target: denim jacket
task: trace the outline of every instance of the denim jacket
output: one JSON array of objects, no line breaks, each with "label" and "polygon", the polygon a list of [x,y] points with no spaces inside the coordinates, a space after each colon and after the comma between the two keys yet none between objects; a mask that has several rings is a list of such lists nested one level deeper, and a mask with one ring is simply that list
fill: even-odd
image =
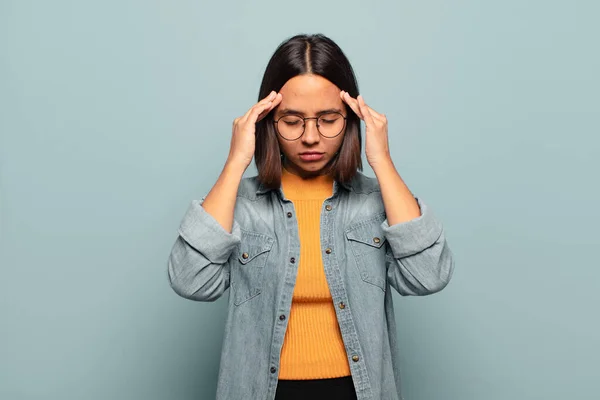
[{"label": "denim jacket", "polygon": [[[298,226],[293,203],[284,196],[282,189],[272,190],[265,188],[255,176],[242,179],[237,194],[232,232],[226,231],[201,205],[204,199],[192,202],[182,221],[168,261],[168,276],[171,287],[179,296],[198,301],[214,301],[230,288],[216,400],[273,400],[276,392],[281,349],[283,344],[299,262],[300,248]],[[401,395],[396,328],[391,287],[402,295],[428,295],[439,291],[447,285],[453,273],[454,263],[441,225],[421,199],[417,199],[422,215],[410,221],[389,226],[378,181],[358,172],[349,184],[343,185],[334,180],[332,196],[325,200],[321,209],[320,232],[321,250],[325,274],[332,297],[358,400],[376,399],[399,400]]]}]

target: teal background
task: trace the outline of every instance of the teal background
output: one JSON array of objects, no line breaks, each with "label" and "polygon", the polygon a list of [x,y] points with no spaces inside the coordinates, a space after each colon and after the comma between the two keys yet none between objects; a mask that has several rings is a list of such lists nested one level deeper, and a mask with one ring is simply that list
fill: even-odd
[{"label": "teal background", "polygon": [[[352,62],[367,102],[390,119],[390,145],[396,166],[413,191],[429,203],[444,223],[457,262],[453,282],[441,293],[425,298],[396,298],[405,395],[406,400],[598,399],[600,340],[599,190],[600,100],[599,3],[595,1],[306,1],[302,2],[14,1],[2,0],[0,6],[0,399],[214,399],[227,298],[201,304],[181,299],[167,286],[166,261],[179,223],[190,201],[209,191],[227,157],[232,120],[253,105],[268,58],[280,42],[298,32],[323,32],[338,42]],[[364,173],[374,176],[367,164]]]}]

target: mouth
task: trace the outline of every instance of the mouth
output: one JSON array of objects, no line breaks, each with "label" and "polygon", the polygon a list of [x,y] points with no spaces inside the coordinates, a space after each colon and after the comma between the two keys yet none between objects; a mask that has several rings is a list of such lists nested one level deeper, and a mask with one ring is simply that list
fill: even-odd
[{"label": "mouth", "polygon": [[316,152],[312,151],[310,152],[306,152],[300,153],[300,158],[304,161],[317,161],[323,158],[324,157],[324,153]]}]

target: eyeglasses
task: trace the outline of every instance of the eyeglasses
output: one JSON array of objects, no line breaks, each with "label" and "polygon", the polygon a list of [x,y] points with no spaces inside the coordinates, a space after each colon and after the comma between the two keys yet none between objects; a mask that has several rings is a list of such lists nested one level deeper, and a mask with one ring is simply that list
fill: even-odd
[{"label": "eyeglasses", "polygon": [[304,118],[297,115],[285,115],[274,121],[275,128],[279,135],[285,140],[292,141],[299,139],[305,132],[306,121],[312,119],[316,120],[316,126],[320,135],[326,138],[334,138],[343,132],[346,125],[346,117],[337,112],[328,112],[316,117],[310,117]]}]

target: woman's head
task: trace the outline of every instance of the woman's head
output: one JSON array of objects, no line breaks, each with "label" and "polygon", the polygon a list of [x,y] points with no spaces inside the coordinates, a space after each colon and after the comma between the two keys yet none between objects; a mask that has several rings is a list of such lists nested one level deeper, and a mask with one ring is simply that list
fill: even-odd
[{"label": "woman's head", "polygon": [[[349,182],[357,170],[362,170],[360,120],[341,99],[340,91],[345,89],[353,98],[358,95],[357,83],[350,63],[340,48],[330,39],[322,35],[298,35],[282,43],[276,50],[267,66],[259,92],[259,99],[266,97],[273,90],[282,94],[281,104],[257,124],[255,160],[261,182],[272,188],[278,188],[280,184],[282,163],[294,173],[305,176],[327,174],[340,182]],[[320,156],[302,156],[306,152],[319,152]]]}]

